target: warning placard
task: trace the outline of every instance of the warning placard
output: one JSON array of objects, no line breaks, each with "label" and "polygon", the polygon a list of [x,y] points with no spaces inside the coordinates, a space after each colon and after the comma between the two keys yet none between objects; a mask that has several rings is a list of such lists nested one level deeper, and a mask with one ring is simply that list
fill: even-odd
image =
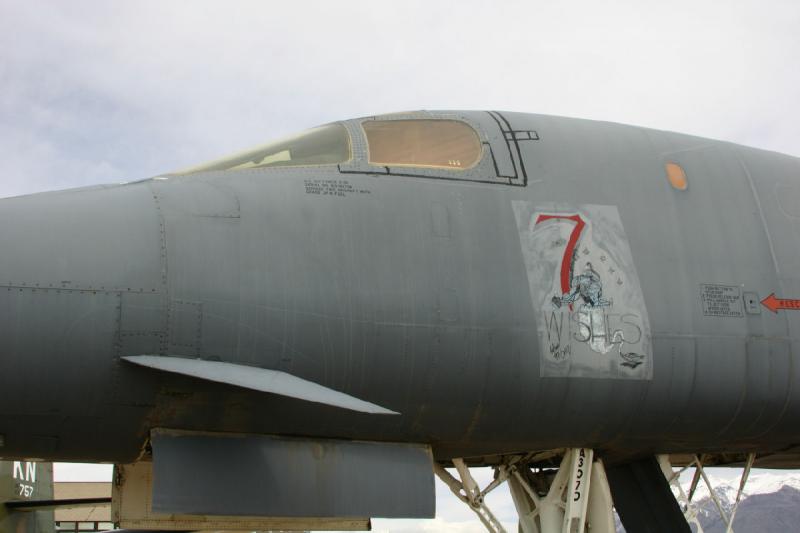
[{"label": "warning placard", "polygon": [[701,284],[701,297],[704,315],[708,316],[725,317],[740,317],[744,316],[742,301],[741,288],[738,286],[714,284]]}]

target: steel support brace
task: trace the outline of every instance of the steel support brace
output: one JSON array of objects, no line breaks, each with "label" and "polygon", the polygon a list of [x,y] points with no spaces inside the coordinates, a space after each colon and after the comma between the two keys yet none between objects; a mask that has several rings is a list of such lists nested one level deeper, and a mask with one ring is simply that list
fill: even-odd
[{"label": "steel support brace", "polygon": [[744,468],[737,493],[736,500],[729,519],[727,533],[734,533],[732,528],[737,510],[746,484],[749,477],[750,471],[754,462],[755,456],[754,452],[747,455],[748,456],[745,468]]},{"label": "steel support brace", "polygon": [[436,473],[462,501],[468,504],[488,530],[492,532],[505,531],[485,504],[484,497],[489,492],[507,480],[519,517],[519,530],[526,533],[611,533],[615,531],[612,510],[612,498],[602,461],[593,461],[593,450],[584,448],[565,450],[558,470],[550,469],[533,472],[526,465],[528,457],[512,456],[495,468],[495,480],[481,492],[462,459],[452,461],[462,481],[456,479],[440,465],[436,465]]},{"label": "steel support brace", "polygon": [[584,533],[588,528],[594,533],[614,533],[611,494],[602,461],[593,461],[593,453],[591,449],[579,448],[567,450],[562,459],[560,466],[545,493],[541,495],[532,486],[532,481],[541,489],[545,488],[548,474],[544,472],[533,473],[514,466],[513,474],[509,481],[511,491],[520,519],[520,529],[525,533]]},{"label": "steel support brace", "polygon": [[[692,463],[680,470],[674,471],[669,461],[669,457],[665,455],[659,456],[658,459],[664,474],[676,493],[676,497],[684,512],[687,522],[695,525],[697,533],[704,533],[697,516],[698,511],[692,501],[695,492],[700,479],[704,481],[720,516],[726,527],[726,533],[734,533],[733,526],[735,516],[755,459],[755,453],[749,453],[742,474],[734,505],[730,512],[730,515],[726,514],[720,501],[715,492],[711,482],[705,472],[702,459],[695,455]],[[679,478],[682,473],[692,466],[696,469],[691,482],[688,497],[681,485]]]},{"label": "steel support brace", "polygon": [[[690,525],[694,525],[694,531],[697,533],[704,533],[703,529],[699,521],[697,508],[691,501],[691,497],[696,487],[696,483],[694,479],[691,488],[689,497],[685,492],[680,482],[680,476],[688,467],[682,469],[677,471],[673,470],[668,455],[659,455],[657,458],[662,471],[671,487],[686,520]],[[699,480],[699,473],[697,477]]]},{"label": "steel support brace", "polygon": [[585,530],[588,497],[591,480],[593,451],[589,449],[580,448],[567,453],[570,458],[570,479],[569,488],[565,498],[566,504],[563,531],[581,533]]},{"label": "steel support brace", "polygon": [[471,475],[468,468],[462,459],[452,459],[461,480],[460,481],[454,477],[438,463],[434,463],[434,470],[436,474],[460,500],[467,504],[476,514],[487,530],[493,533],[507,533],[504,528],[484,502],[484,498],[487,493],[501,484],[503,480],[497,479],[482,492],[477,483]]},{"label": "steel support brace", "polygon": [[605,468],[602,461],[598,459],[592,463],[592,485],[588,495],[588,506],[586,516],[591,533],[616,533],[616,528],[613,513],[613,500],[606,474]]}]

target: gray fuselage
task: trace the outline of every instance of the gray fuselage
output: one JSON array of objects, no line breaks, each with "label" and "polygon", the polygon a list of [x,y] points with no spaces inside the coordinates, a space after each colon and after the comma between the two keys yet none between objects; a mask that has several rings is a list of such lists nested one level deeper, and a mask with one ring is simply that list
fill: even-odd
[{"label": "gray fuselage", "polygon": [[[758,303],[769,295],[800,298],[800,159],[689,136],[614,124],[516,113],[434,112],[415,116],[465,119],[479,131],[483,148],[481,163],[469,171],[368,165],[358,120],[345,122],[353,138],[353,160],[346,165],[218,171],[174,175],[121,185],[40,194],[0,200],[0,433],[5,437],[0,456],[129,463],[140,454],[152,428],[431,443],[438,459],[579,446],[633,453],[781,450],[800,443],[800,311],[770,312]],[[542,310],[533,305],[514,201],[536,206],[613,206],[622,223],[648,317],[652,349],[649,374],[642,379],[616,379],[611,376],[552,377],[543,372]],[[158,354],[216,360],[280,370],[398,412],[399,416],[371,415],[132,366],[119,357]],[[663,170],[666,162],[676,162],[686,171],[688,190],[672,188]],[[728,311],[708,307],[709,286],[732,287]]]}]

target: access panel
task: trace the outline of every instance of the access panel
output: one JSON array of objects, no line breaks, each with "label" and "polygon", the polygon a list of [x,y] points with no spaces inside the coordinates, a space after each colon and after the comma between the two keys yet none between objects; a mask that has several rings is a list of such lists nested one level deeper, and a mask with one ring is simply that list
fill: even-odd
[{"label": "access panel", "polygon": [[432,518],[436,512],[431,448],[426,445],[321,439],[315,440],[259,435],[204,434],[157,430],[152,433],[153,465],[153,512],[168,514],[235,515],[289,517],[349,517]]}]

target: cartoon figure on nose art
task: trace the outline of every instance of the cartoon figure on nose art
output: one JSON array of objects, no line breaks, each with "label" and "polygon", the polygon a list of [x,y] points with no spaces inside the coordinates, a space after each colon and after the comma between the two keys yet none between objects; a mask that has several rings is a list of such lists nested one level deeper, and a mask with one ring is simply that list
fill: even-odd
[{"label": "cartoon figure on nose art", "polygon": [[555,307],[560,307],[565,304],[571,304],[581,297],[584,307],[595,308],[606,307],[612,304],[611,300],[602,298],[602,281],[599,274],[594,270],[591,263],[587,262],[583,272],[573,278],[570,291],[560,296],[553,296],[552,301]]}]

